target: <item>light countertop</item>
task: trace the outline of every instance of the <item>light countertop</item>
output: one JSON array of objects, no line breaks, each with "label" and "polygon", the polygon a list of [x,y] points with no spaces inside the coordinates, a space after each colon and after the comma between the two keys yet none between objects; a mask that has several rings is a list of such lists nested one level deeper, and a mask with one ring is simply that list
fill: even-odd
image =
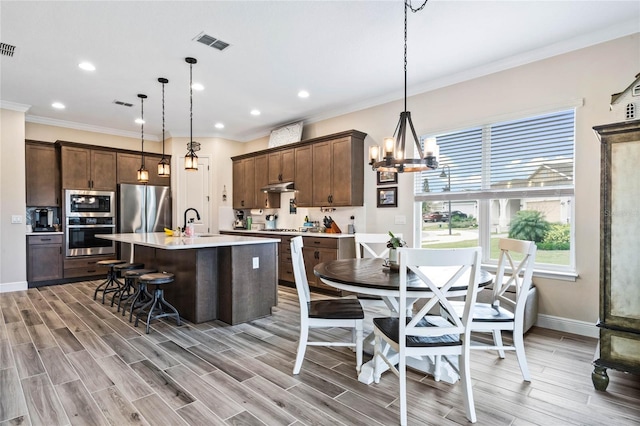
[{"label": "light countertop", "polygon": [[131,233],[104,235],[98,237],[120,242],[168,250],[183,249],[193,249],[245,245],[275,243],[279,243],[280,239],[274,236],[274,238],[258,238],[254,237],[214,234],[198,234],[194,237],[179,237],[169,236],[162,232],[156,233]]},{"label": "light countertop", "polygon": [[227,229],[223,230],[220,230],[220,232],[241,234],[248,235],[252,234],[255,235],[260,235],[261,237],[271,235],[277,238],[278,235],[295,236],[317,237],[324,238],[354,238],[354,234],[340,233],[339,234],[333,233],[311,232],[289,231],[272,231],[260,230]]},{"label": "light countertop", "polygon": [[47,231],[43,232],[27,232],[26,235],[29,236],[51,235],[61,235],[65,234],[61,231]]}]

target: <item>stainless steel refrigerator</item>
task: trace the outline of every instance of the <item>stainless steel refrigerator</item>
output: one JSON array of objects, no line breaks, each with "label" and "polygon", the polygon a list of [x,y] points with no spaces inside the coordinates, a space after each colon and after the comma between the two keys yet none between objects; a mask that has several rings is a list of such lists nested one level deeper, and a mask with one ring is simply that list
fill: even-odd
[{"label": "stainless steel refrigerator", "polygon": [[[172,228],[172,212],[171,191],[170,187],[164,186],[134,185],[130,184],[120,184],[118,188],[118,233],[127,233],[163,232],[164,228]],[[131,245],[122,243],[120,249],[120,258],[127,261],[131,259]]]}]

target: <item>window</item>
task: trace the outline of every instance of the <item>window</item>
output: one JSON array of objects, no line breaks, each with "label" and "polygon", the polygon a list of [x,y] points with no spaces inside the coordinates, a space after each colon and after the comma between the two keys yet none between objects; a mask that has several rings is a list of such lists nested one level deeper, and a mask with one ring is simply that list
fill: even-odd
[{"label": "window", "polygon": [[515,238],[535,240],[538,246],[537,268],[563,272],[574,272],[573,233],[574,159],[575,111],[572,109],[554,113],[505,122],[494,123],[435,136],[440,149],[439,169],[415,174],[415,201],[420,203],[422,213],[417,225],[422,247],[461,247],[482,245],[485,264],[496,262],[498,256],[497,243],[499,238],[511,236]]}]

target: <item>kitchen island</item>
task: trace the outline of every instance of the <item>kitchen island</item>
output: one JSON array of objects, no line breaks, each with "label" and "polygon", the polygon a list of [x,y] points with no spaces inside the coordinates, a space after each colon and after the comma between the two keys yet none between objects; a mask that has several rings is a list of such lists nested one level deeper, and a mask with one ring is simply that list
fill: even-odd
[{"label": "kitchen island", "polygon": [[278,264],[277,250],[278,238],[260,238],[213,234],[200,235],[193,237],[179,237],[169,236],[163,233],[130,233],[106,235],[100,237],[132,245],[134,262],[144,263],[146,268],[152,268],[175,275],[175,282],[164,287],[165,298],[178,309],[180,316],[192,322],[197,323],[218,319],[232,325],[270,315],[272,307],[277,304],[277,286]]}]

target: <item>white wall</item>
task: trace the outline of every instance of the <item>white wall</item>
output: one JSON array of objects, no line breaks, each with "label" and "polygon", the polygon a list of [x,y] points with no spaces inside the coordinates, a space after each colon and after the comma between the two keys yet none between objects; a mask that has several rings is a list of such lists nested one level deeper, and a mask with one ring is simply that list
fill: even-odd
[{"label": "white wall", "polygon": [[[0,109],[0,251],[0,292],[27,289],[26,275],[26,226],[25,167],[25,145],[24,112],[5,109]],[[21,218],[21,224],[12,224],[12,218],[15,214]]]}]

